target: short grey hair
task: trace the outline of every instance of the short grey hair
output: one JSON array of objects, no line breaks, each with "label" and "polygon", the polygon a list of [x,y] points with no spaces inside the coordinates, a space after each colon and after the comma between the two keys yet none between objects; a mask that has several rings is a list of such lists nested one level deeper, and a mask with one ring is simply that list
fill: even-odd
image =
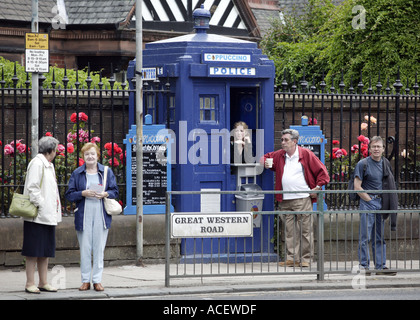
[{"label": "short grey hair", "polygon": [[49,136],[43,136],[39,141],[38,145],[39,153],[44,154],[48,154],[57,149],[59,142],[56,138]]},{"label": "short grey hair", "polygon": [[282,136],[286,134],[290,134],[291,136],[292,141],[294,139],[299,140],[299,132],[297,130],[293,129],[286,129],[281,132]]},{"label": "short grey hair", "polygon": [[369,141],[369,147],[372,143],[381,141],[383,146],[385,147],[385,143],[383,138],[379,136],[373,136]]}]

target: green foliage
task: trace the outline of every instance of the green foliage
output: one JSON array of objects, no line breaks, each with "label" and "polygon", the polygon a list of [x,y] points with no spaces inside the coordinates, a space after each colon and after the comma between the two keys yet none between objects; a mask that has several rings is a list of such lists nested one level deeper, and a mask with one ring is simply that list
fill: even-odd
[{"label": "green foliage", "polygon": [[[52,88],[52,81],[56,82],[55,88],[65,88],[64,82],[62,81],[66,73],[68,80],[67,88],[74,88],[76,83],[79,82],[79,88],[88,88],[88,84],[86,81],[89,75],[87,69],[80,70],[76,70],[54,67],[50,67],[49,72],[42,75],[46,78],[43,83],[43,88]],[[18,80],[16,86],[19,88],[26,88],[26,81],[29,81],[29,87],[31,87],[31,79],[32,77],[25,72],[25,67],[17,63],[7,60],[0,56],[0,80],[3,79],[3,75],[4,73],[5,87],[14,87],[14,83],[12,79],[15,74],[15,67],[16,69],[16,75]],[[108,78],[101,77],[100,72],[92,71],[91,70],[90,75],[91,81],[90,88],[100,88],[99,83],[103,84],[102,89],[112,88]],[[115,81],[114,89],[122,89],[121,83]]]},{"label": "green foliage", "polygon": [[[408,0],[381,0],[377,1],[365,0],[346,0],[343,5],[336,9],[336,18],[327,23],[320,34],[325,34],[325,30],[334,30],[320,58],[327,60],[329,67],[328,78],[345,70],[345,79],[347,84],[351,78],[359,80],[361,70],[364,80],[371,76],[376,83],[378,76],[378,72],[381,72],[382,84],[389,76],[391,86],[396,78],[399,67],[403,85],[405,85],[408,77],[410,77],[409,86],[413,86],[415,74],[419,71],[420,51],[419,43],[420,37],[420,26],[418,18],[420,13],[420,2]],[[357,15],[351,12],[355,5],[361,5],[366,11],[366,26],[355,30],[354,26],[360,26]],[[357,13],[361,16],[361,11]]]},{"label": "green foliage", "polygon": [[384,87],[389,76],[391,89],[396,77],[399,68],[403,85],[413,86],[415,75],[419,71],[420,51],[420,25],[419,21],[420,9],[420,2],[415,0],[344,0],[341,5],[333,6],[329,0],[311,0],[308,12],[302,17],[288,16],[284,24],[279,21],[273,22],[272,27],[261,43],[263,50],[275,63],[277,70],[277,85],[282,82],[284,69],[288,74],[288,82],[294,76],[300,80],[304,69],[306,75],[319,77],[325,70],[327,84],[331,84],[332,76],[337,82],[342,71],[344,72],[344,82],[349,85],[351,77],[355,86],[359,80],[361,72],[365,85],[372,76],[372,87],[377,83],[379,71],[381,75],[381,82]]},{"label": "green foliage", "polygon": [[319,55],[322,49],[322,44],[305,42],[295,43],[280,42],[273,51],[274,55],[270,58],[275,62],[277,82],[281,83],[285,70],[287,74],[292,76],[289,79],[289,83],[294,77],[298,83],[302,78],[304,72],[306,76],[306,81],[310,81],[307,76],[310,75],[318,75],[322,74],[322,70],[325,70],[326,64],[319,60]]},{"label": "green foliage", "polygon": [[[262,40],[261,45],[265,54],[274,61],[276,68],[277,83],[280,84],[283,78],[284,71],[286,72],[289,80],[289,83],[294,77],[297,81],[301,80],[304,73],[310,76],[320,76],[324,70],[328,68],[327,64],[318,58],[327,45],[322,39],[315,39],[314,37],[319,31],[322,26],[327,22],[334,7],[330,0],[310,0],[307,10],[305,15],[301,16],[285,13],[283,22],[279,19],[272,21],[272,27]],[[305,78],[310,82],[312,79]]]}]

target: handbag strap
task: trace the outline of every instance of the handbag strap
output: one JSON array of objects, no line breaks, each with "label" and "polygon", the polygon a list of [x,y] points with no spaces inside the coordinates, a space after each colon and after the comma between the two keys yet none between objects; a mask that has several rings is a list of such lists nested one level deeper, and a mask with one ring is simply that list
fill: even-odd
[{"label": "handbag strap", "polygon": [[104,169],[104,178],[103,182],[104,192],[105,192],[107,177],[108,170],[108,166],[105,166]]},{"label": "handbag strap", "polygon": [[[44,175],[44,166],[42,163],[42,175],[40,185],[40,189],[42,186]],[[24,179],[26,183],[26,179],[27,173],[32,164],[32,163],[31,161],[26,171],[25,175],[25,179]],[[25,183],[22,185],[18,185],[14,190],[14,194],[18,188],[22,186],[23,188]]]}]

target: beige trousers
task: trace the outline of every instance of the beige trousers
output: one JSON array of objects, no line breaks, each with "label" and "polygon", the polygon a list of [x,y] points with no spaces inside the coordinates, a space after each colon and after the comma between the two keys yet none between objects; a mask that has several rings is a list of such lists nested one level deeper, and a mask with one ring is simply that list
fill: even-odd
[{"label": "beige trousers", "polygon": [[[285,229],[281,228],[285,231],[286,250],[287,254],[286,260],[290,260],[296,262],[305,262],[310,263],[313,255],[314,242],[313,231],[313,222],[314,216],[309,214],[284,214],[286,215],[281,215],[282,221],[285,225]],[[280,201],[280,211],[312,211],[313,206],[310,197],[305,198]]]}]

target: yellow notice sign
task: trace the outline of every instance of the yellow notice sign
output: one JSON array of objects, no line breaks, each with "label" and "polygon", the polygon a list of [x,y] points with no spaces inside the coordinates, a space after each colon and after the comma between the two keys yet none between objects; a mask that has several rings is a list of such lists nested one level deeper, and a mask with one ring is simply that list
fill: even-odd
[{"label": "yellow notice sign", "polygon": [[48,50],[49,48],[49,43],[48,34],[32,33],[26,33],[25,42],[25,48],[27,49],[44,50]]},{"label": "yellow notice sign", "polygon": [[30,33],[26,33],[25,40],[25,72],[49,72],[49,45],[48,34]]}]

